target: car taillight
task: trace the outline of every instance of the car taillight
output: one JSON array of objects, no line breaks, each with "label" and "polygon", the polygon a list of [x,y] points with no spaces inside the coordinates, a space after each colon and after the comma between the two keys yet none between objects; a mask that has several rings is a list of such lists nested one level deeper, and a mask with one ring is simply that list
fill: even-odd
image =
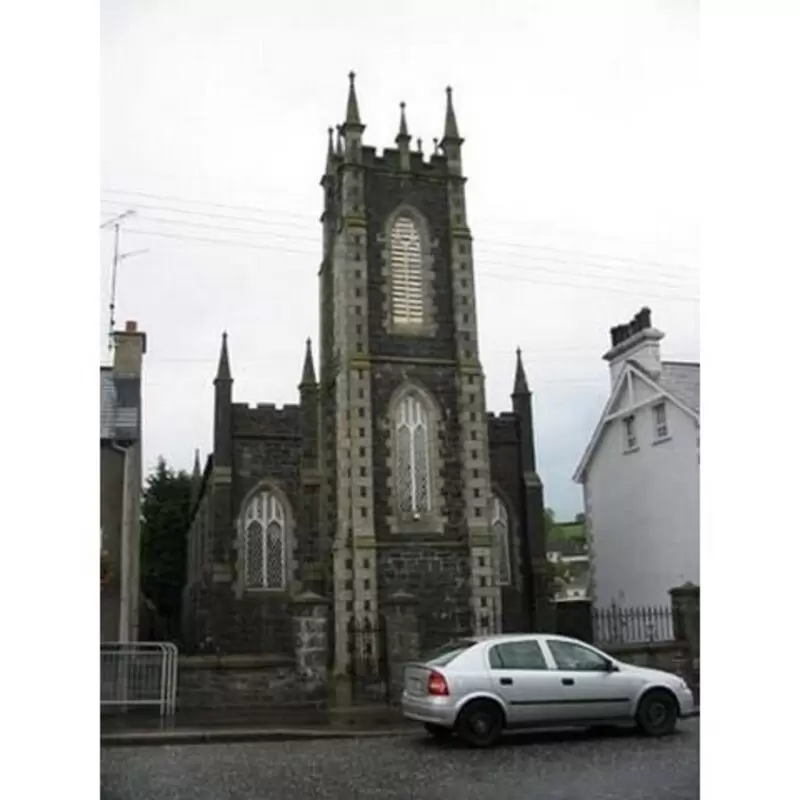
[{"label": "car taillight", "polygon": [[445,677],[441,674],[433,670],[428,677],[428,694],[435,696],[449,696],[449,689]]}]

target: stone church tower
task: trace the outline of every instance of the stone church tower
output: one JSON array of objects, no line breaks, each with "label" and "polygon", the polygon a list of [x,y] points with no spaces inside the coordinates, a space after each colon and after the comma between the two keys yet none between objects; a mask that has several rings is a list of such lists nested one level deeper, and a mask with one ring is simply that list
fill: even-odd
[{"label": "stone church tower", "polygon": [[333,640],[332,666],[340,673],[379,658],[382,615],[397,592],[412,594],[417,600],[422,649],[458,635],[549,627],[542,490],[536,471],[531,397],[519,352],[510,414],[487,415],[478,337],[472,243],[467,214],[459,132],[451,92],[448,87],[443,138],[427,161],[420,149],[413,151],[403,103],[395,147],[379,154],[363,142],[364,132],[352,72],[344,124],[330,131],[324,175],[323,258],[319,270],[320,321],[318,382],[308,341],[299,389],[300,404],[279,409],[233,403],[227,340],[223,344],[215,387],[215,444],[202,477],[198,475],[195,519],[190,534],[189,575],[185,595],[184,631],[190,649],[212,640],[216,649],[231,652],[281,651],[291,646],[290,605],[292,596],[309,589],[331,600]]}]

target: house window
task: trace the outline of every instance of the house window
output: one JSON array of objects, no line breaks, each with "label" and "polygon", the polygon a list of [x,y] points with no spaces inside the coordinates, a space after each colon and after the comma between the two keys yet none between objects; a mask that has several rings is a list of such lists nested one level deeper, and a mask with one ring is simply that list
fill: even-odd
[{"label": "house window", "polygon": [[395,322],[409,324],[419,324],[423,322],[423,293],[421,237],[413,219],[407,215],[400,215],[395,222],[391,231],[391,270],[392,316]]},{"label": "house window", "polygon": [[625,435],[625,444],[626,450],[634,450],[637,446],[637,441],[635,421],[635,416],[631,415],[624,418],[623,420]]},{"label": "house window", "polygon": [[396,452],[395,456],[397,487],[399,502],[399,510],[403,513],[416,515],[430,510],[429,424],[428,414],[422,401],[416,393],[410,393],[404,397],[398,405],[395,417],[396,435]]},{"label": "house window", "polygon": [[668,434],[667,418],[666,413],[666,404],[662,402],[653,407],[653,414],[656,439],[659,440],[667,438]]},{"label": "house window", "polygon": [[494,559],[496,567],[497,583],[502,586],[511,584],[509,548],[509,521],[507,509],[497,496],[492,496],[491,505],[491,525]]},{"label": "house window", "polygon": [[243,527],[245,558],[245,580],[247,589],[285,590],[286,586],[286,513],[282,503],[275,493],[265,490],[257,494],[249,501],[243,517]]}]

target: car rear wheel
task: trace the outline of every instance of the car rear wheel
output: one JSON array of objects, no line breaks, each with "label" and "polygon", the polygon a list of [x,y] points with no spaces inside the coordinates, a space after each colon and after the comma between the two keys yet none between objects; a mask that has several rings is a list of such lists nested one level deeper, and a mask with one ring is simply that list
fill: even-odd
[{"label": "car rear wheel", "polygon": [[452,731],[445,727],[435,724],[425,722],[424,727],[428,734],[437,739],[445,739],[451,736]]},{"label": "car rear wheel", "polygon": [[666,690],[653,690],[645,695],[641,700],[637,709],[636,718],[637,727],[640,732],[648,736],[664,736],[675,732],[678,714],[677,704],[674,697]]},{"label": "car rear wheel", "polygon": [[504,721],[502,709],[494,702],[481,700],[477,700],[468,704],[460,713],[456,725],[456,731],[459,737],[470,746],[483,748],[493,746],[501,737]]}]

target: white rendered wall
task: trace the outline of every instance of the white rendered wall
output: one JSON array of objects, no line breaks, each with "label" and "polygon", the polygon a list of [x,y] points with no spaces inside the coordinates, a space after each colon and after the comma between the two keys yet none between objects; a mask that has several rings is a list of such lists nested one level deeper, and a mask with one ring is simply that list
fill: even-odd
[{"label": "white rendered wall", "polygon": [[614,601],[620,606],[665,605],[669,603],[668,589],[690,581],[699,584],[699,482],[698,429],[694,420],[668,402],[667,411],[670,438],[655,445],[651,406],[637,410],[638,451],[624,454],[623,423],[619,418],[609,423],[587,471],[584,487],[585,507],[590,526],[593,560],[593,594],[596,608],[606,608]]}]

